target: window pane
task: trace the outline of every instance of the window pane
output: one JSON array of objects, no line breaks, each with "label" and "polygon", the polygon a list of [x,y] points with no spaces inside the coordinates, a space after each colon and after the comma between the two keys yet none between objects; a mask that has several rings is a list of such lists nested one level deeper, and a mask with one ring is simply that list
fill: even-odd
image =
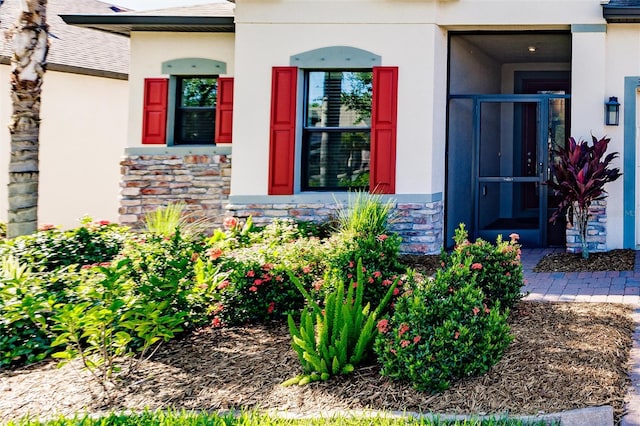
[{"label": "window pane", "polygon": [[214,142],[214,133],[215,109],[207,108],[183,108],[179,110],[176,122],[177,136],[177,141],[184,144],[206,143],[211,144]]},{"label": "window pane", "polygon": [[215,78],[183,78],[181,81],[180,107],[215,107],[217,92],[217,82]]},{"label": "window pane", "polygon": [[217,79],[213,77],[183,77],[178,80],[178,88],[174,137],[174,144],[214,144],[215,112],[217,93]]},{"label": "window pane", "polygon": [[357,132],[343,132],[339,131],[329,132],[305,131],[303,155],[303,177],[302,190],[368,189],[369,179],[370,135],[369,131]]},{"label": "window pane", "polygon": [[372,72],[334,71],[314,71],[308,73],[308,84],[306,122],[306,127],[370,127],[371,118]]}]

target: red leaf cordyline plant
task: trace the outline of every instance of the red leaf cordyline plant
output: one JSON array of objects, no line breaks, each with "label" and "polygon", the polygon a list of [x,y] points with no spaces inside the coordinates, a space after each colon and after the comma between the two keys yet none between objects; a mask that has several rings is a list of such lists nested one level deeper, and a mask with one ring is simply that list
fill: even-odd
[{"label": "red leaf cordyline plant", "polygon": [[555,222],[560,216],[566,214],[569,222],[573,227],[575,221],[582,248],[582,257],[588,259],[589,253],[586,236],[589,214],[589,209],[593,201],[602,200],[608,195],[604,188],[606,183],[614,181],[621,176],[619,169],[609,167],[610,163],[619,156],[617,152],[605,155],[610,138],[604,137],[598,139],[592,135],[592,146],[583,140],[577,142],[573,137],[569,138],[565,148],[554,149],[554,154],[557,159],[552,166],[552,173],[554,178],[547,181],[548,185],[561,200],[556,210],[550,218],[550,222]]}]

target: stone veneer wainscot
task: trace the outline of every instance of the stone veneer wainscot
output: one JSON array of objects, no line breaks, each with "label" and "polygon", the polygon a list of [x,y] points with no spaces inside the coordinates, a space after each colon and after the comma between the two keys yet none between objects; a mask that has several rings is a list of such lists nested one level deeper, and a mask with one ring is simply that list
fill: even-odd
[{"label": "stone veneer wainscot", "polygon": [[[230,197],[231,163],[231,148],[224,146],[210,147],[150,147],[128,148],[121,162],[121,179],[120,223],[135,228],[142,228],[145,214],[170,203],[183,202],[196,218],[205,217],[210,221],[212,229],[222,226],[223,217],[232,215],[245,219],[251,215],[255,224],[265,225],[275,218],[294,218],[300,220],[317,222],[335,218],[337,209],[348,204],[348,194],[300,194],[288,197],[270,196]],[[400,251],[411,254],[438,254],[443,244],[444,228],[443,202],[440,197],[420,195],[392,195],[386,198],[393,201],[393,219],[389,231],[398,233],[403,239]]]},{"label": "stone veneer wainscot", "polygon": [[230,191],[231,171],[231,147],[151,147],[127,148],[124,157],[120,163],[121,169],[121,194],[119,214],[119,223],[140,229],[143,225],[145,214],[170,203],[183,202],[195,218],[205,217],[209,220],[212,228],[220,227],[225,216]]},{"label": "stone veneer wainscot", "polygon": [[[607,221],[606,210],[606,200],[593,201],[589,209],[589,218],[587,228],[587,243],[589,252],[601,252],[606,251],[606,237],[607,233],[606,228]],[[581,253],[582,247],[576,226],[573,227],[567,222],[566,235],[566,251],[572,253]]]},{"label": "stone veneer wainscot", "polygon": [[[342,206],[347,206],[349,201],[348,195],[342,194],[300,194],[292,196],[232,196],[228,208],[233,215],[242,218],[252,217],[253,222],[260,225],[268,223],[275,218],[294,218],[298,220],[319,222],[334,219],[337,215],[337,210]],[[389,230],[398,234],[402,237],[401,252],[408,254],[438,254],[443,246],[444,226],[443,204],[442,200],[419,200],[430,197],[422,195],[391,195],[387,198],[393,202],[392,219]]]}]

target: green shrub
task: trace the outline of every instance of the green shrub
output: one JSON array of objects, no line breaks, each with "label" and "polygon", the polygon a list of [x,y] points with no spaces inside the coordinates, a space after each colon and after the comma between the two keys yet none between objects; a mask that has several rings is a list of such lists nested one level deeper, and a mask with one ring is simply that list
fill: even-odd
[{"label": "green shrub", "polygon": [[[328,242],[327,257],[331,274],[335,276],[335,280],[348,282],[357,276],[357,262],[361,259],[364,284],[364,301],[376,304],[383,298],[391,283],[408,271],[398,260],[399,249],[402,237],[392,233],[373,234],[367,233],[354,233],[346,231],[341,231]],[[397,295],[404,282],[399,281]]]},{"label": "green shrub", "polygon": [[321,308],[292,273],[290,278],[304,296],[312,310],[302,310],[299,329],[295,324],[292,315],[287,316],[293,347],[302,365],[304,374],[288,380],[285,385],[297,384],[302,385],[318,380],[326,380],[337,374],[347,374],[370,355],[372,343],[377,331],[375,327],[376,320],[389,302],[396,287],[397,281],[390,285],[385,295],[373,312],[369,311],[371,304],[363,302],[364,286],[359,284],[364,280],[361,261],[358,259],[356,280],[351,280],[345,294],[344,281],[338,282],[334,290],[326,294]]},{"label": "green shrub", "polygon": [[[217,303],[214,309],[214,325],[236,325],[282,318],[291,312],[298,312],[304,304],[303,298],[289,279],[287,271],[292,271],[305,287],[318,300],[322,300],[325,292],[334,290],[327,282],[350,282],[356,274],[355,262],[361,258],[364,269],[364,301],[376,304],[383,298],[391,283],[407,270],[397,260],[401,238],[395,234],[372,233],[367,230],[378,230],[381,223],[379,214],[362,214],[360,219],[353,221],[358,225],[338,231],[328,238],[320,239],[325,233],[327,226],[289,220],[276,220],[262,228],[254,227],[250,219],[243,225],[234,218],[230,218],[225,230],[217,230],[208,241],[209,249],[198,267],[201,277],[207,275],[203,272],[215,269],[226,276],[216,292]],[[361,217],[376,217],[369,227]],[[211,287],[211,283],[204,278],[198,284]],[[378,204],[367,204],[371,210],[379,209]],[[356,234],[354,227],[360,230]],[[325,281],[325,275],[331,279]]]},{"label": "green shrub", "polygon": [[203,252],[204,246],[199,240],[183,237],[179,229],[170,236],[164,236],[157,234],[145,234],[136,239],[130,240],[122,252],[122,256],[131,260],[128,269],[128,278],[132,279],[135,285],[135,291],[144,303],[159,303],[169,301],[165,314],[174,315],[185,312],[183,326],[185,330],[197,328],[208,323],[208,310],[211,303],[207,289],[200,288],[195,281],[195,275],[194,264]]},{"label": "green shrub", "polygon": [[474,282],[475,278],[470,272],[471,258],[462,265],[455,265],[445,270],[438,271],[435,278],[406,292],[397,300],[393,317],[378,322],[379,334],[375,343],[375,350],[382,367],[382,374],[394,379],[410,381],[416,389],[428,391],[440,391],[446,389],[453,380],[484,373],[499,360],[511,340],[507,323],[507,313],[501,313],[499,307],[490,310],[484,303],[484,295]]},{"label": "green shrub", "polygon": [[517,241],[519,237],[515,234],[511,234],[510,241],[503,241],[500,234],[497,239],[495,245],[481,239],[477,239],[472,243],[468,241],[468,235],[462,223],[455,233],[456,246],[450,254],[443,254],[443,260],[446,266],[461,265],[471,258],[470,271],[475,274],[476,285],[484,292],[486,305],[491,308],[499,302],[501,309],[511,309],[523,296],[521,289],[524,284],[522,265],[520,259],[521,249]]},{"label": "green shrub", "polygon": [[143,356],[152,346],[161,340],[167,341],[180,331],[186,312],[172,312],[168,308],[171,300],[157,301],[149,301],[141,294],[137,293],[133,281],[127,277],[130,260],[122,259],[110,265],[95,267],[92,275],[72,289],[78,300],[74,303],[64,303],[57,305],[52,327],[56,337],[51,346],[63,346],[63,350],[53,353],[53,357],[67,361],[80,356],[84,365],[106,389],[106,382],[112,379],[112,374],[120,370],[119,358],[132,355],[133,348],[140,350]]},{"label": "green shrub", "polygon": [[0,254],[10,254],[17,258],[21,263],[29,264],[34,268],[52,271],[62,266],[76,265],[88,265],[110,261],[120,252],[125,240],[131,236],[129,229],[106,221],[91,222],[90,218],[85,218],[81,227],[65,231],[48,225],[34,234],[19,237],[8,241],[0,247]]},{"label": "green shrub", "polygon": [[48,295],[46,287],[30,269],[22,265],[13,257],[5,257],[2,261],[2,268],[0,272],[0,367],[36,362],[45,358],[50,352],[50,340],[46,332],[47,324],[46,318],[55,300]]},{"label": "green shrub", "polygon": [[[290,279],[288,272],[292,271],[306,288],[317,295],[322,282],[321,278],[327,268],[324,259],[326,254],[323,242],[315,238],[299,238],[293,241],[278,245],[268,242],[226,252],[216,248],[211,248],[205,261],[210,265],[199,268],[215,268],[226,278],[215,287],[214,325],[235,325],[249,323],[264,322],[275,319],[283,319],[288,313],[300,311],[304,304],[304,299]],[[200,283],[211,288],[214,284],[205,281]]]}]

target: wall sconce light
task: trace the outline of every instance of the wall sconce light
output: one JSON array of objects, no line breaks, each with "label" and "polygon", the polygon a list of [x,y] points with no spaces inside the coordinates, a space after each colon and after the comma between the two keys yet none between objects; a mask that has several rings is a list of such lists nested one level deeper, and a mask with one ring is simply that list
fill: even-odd
[{"label": "wall sconce light", "polygon": [[605,104],[605,125],[615,126],[619,125],[619,120],[620,104],[618,101],[617,97],[609,97],[609,100]]}]

